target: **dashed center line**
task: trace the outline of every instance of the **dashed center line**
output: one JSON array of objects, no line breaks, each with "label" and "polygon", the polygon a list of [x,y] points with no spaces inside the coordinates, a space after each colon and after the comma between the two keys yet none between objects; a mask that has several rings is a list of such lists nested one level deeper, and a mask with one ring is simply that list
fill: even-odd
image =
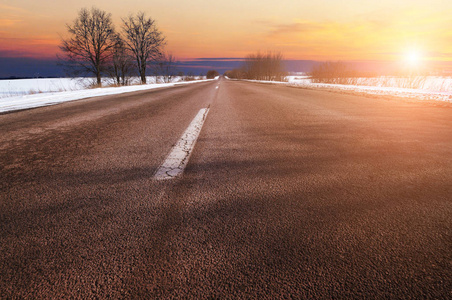
[{"label": "dashed center line", "polygon": [[172,179],[182,174],[188,163],[188,161],[196,142],[209,110],[209,108],[202,108],[192,121],[180,139],[172,149],[165,160],[155,173],[154,178],[158,180]]}]

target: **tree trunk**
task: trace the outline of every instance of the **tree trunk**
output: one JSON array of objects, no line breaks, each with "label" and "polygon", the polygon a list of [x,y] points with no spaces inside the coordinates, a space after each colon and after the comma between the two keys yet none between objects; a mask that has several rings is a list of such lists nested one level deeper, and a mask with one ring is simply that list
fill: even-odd
[{"label": "tree trunk", "polygon": [[140,76],[141,74],[141,82],[142,84],[146,84],[146,62],[142,62],[141,65]]},{"label": "tree trunk", "polygon": [[101,76],[100,72],[97,72],[96,76],[97,74],[97,86],[100,87],[102,86],[101,77]]}]

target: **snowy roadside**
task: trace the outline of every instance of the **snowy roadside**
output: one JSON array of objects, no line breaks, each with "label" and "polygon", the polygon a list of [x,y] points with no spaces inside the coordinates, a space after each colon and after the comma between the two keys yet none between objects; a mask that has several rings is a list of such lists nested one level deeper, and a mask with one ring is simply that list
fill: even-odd
[{"label": "snowy roadside", "polygon": [[291,80],[288,82],[264,81],[254,80],[246,80],[252,82],[274,84],[298,87],[309,89],[321,89],[335,91],[343,91],[355,93],[367,94],[385,96],[392,96],[406,98],[414,98],[422,100],[429,100],[442,101],[452,103],[452,91],[442,92],[420,89],[399,88],[393,87],[370,86],[352,85],[331,84],[317,83],[312,83],[305,79],[300,80]]},{"label": "snowy roadside", "polygon": [[170,87],[188,84],[211,81],[217,79],[207,79],[203,80],[187,81],[171,83],[152,84],[116,87],[112,87],[89,89],[61,92],[53,92],[11,97],[4,98],[0,98],[0,113],[9,112],[19,110],[39,107],[58,104],[60,103],[77,100],[94,97],[112,95],[132,92],[159,88]]}]

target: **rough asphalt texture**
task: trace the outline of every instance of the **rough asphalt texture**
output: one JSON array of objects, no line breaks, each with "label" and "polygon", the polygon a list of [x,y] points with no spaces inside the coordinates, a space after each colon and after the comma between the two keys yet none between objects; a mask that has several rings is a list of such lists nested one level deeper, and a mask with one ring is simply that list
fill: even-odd
[{"label": "rough asphalt texture", "polygon": [[[452,109],[450,105],[401,100],[397,101],[220,79],[220,88],[213,82],[76,101],[54,106],[0,115],[0,299],[97,298],[270,298],[452,298]],[[210,110],[184,175],[176,180],[156,181],[152,176],[199,110],[210,105]]]}]

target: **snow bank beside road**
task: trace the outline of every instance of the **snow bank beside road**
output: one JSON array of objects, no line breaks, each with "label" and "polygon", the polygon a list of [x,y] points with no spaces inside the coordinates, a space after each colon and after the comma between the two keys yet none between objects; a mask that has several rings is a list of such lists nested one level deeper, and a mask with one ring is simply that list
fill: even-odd
[{"label": "snow bank beside road", "polygon": [[89,86],[93,79],[89,78],[35,78],[31,79],[8,79],[0,80],[0,98],[20,96],[39,93],[52,92],[72,91],[85,89]]},{"label": "snow bank beside road", "polygon": [[214,79],[210,79],[208,80],[204,80],[188,81],[172,83],[152,84],[117,87],[97,88],[63,92],[53,92],[28,95],[3,98],[0,98],[0,113],[24,109],[34,108],[44,106],[52,105],[64,102],[78,100],[92,97],[112,95],[132,92],[166,87],[210,81]]},{"label": "snow bank beside road", "polygon": [[311,83],[306,85],[304,84],[294,84],[297,86],[311,88],[319,88],[337,90],[348,91],[368,94],[390,96],[402,97],[407,98],[415,98],[423,100],[434,100],[439,101],[452,102],[452,92],[440,92],[417,89],[399,88],[389,87],[367,86],[349,85],[331,84]]},{"label": "snow bank beside road", "polygon": [[[71,91],[88,89],[96,85],[96,79],[91,77],[80,77],[76,78],[43,78],[21,79],[8,79],[0,80],[0,98],[20,96],[31,94],[55,92]],[[159,84],[165,82],[163,76],[147,76],[147,84]],[[110,78],[102,78],[102,83],[104,87],[114,86],[114,81]],[[132,77],[127,79],[129,80],[129,85],[139,85],[141,81],[138,77]],[[185,78],[181,76],[175,76],[171,79],[171,83],[174,83],[184,81]],[[205,77],[197,76],[191,78],[194,80],[200,80],[205,79]]]},{"label": "snow bank beside road", "polygon": [[308,76],[297,76],[293,77],[289,76],[288,82],[263,81],[251,80],[248,80],[254,82],[277,84],[290,86],[294,86],[303,88],[345,91],[356,93],[370,94],[375,95],[392,96],[408,98],[414,98],[424,100],[432,100],[450,102],[452,103],[452,89],[448,89],[448,91],[440,91],[421,89],[398,88],[394,87],[373,86],[355,85],[330,84],[320,83],[312,83]]}]

